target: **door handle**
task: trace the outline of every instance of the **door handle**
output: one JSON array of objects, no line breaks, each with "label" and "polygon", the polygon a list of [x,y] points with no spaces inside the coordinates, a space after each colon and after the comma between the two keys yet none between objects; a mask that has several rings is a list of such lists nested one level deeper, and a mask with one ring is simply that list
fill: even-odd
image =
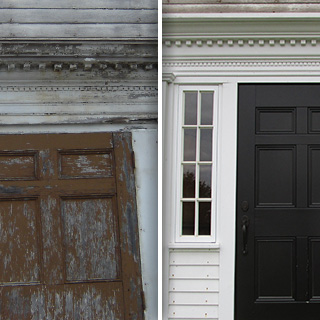
[{"label": "door handle", "polygon": [[242,218],[242,225],[243,243],[243,255],[246,255],[248,252],[247,243],[248,245],[248,233],[249,221],[249,217],[245,215]]}]

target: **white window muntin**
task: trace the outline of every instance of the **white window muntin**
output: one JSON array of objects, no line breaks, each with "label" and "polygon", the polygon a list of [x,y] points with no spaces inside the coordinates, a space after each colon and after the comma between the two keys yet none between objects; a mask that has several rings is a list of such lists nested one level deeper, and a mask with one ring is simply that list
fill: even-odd
[{"label": "white window muntin", "polygon": [[[216,191],[217,171],[217,166],[218,118],[218,86],[194,85],[182,86],[179,86],[178,107],[179,105],[177,127],[178,131],[177,138],[177,153],[178,153],[177,157],[178,181],[179,181],[177,193],[176,210],[176,242],[216,242],[216,224],[217,218],[216,205],[217,201],[216,197],[217,193]],[[195,202],[195,220],[194,225],[195,235],[182,235],[182,210],[183,202]],[[184,125],[185,109],[185,92],[197,92],[198,105],[197,112],[197,125]],[[198,207],[200,202],[211,202],[211,235],[198,235],[199,214]],[[183,165],[187,164],[195,165],[195,198],[183,198]],[[183,157],[184,149],[184,129],[193,128],[197,130],[196,141],[196,161],[184,161]],[[199,170],[201,165],[212,165],[211,180],[211,198],[199,198]],[[212,125],[201,125],[201,105],[200,100],[202,92],[213,92],[213,121]],[[212,129],[212,156],[211,161],[199,161],[200,153],[200,129]]]}]

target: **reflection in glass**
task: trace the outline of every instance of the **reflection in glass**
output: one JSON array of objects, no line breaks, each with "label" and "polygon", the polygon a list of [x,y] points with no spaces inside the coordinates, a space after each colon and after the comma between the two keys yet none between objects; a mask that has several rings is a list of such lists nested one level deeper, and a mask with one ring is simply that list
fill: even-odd
[{"label": "reflection in glass", "polygon": [[202,198],[211,198],[211,170],[212,166],[210,165],[200,165],[199,168],[200,177],[199,184],[199,197]]},{"label": "reflection in glass", "polygon": [[202,92],[201,95],[201,125],[212,125],[213,121],[213,92]]},{"label": "reflection in glass", "polygon": [[200,129],[200,161],[211,161],[212,159],[212,129]]},{"label": "reflection in glass", "polygon": [[182,227],[182,235],[194,235],[195,217],[195,202],[184,202],[183,205]]},{"label": "reflection in glass", "polygon": [[199,235],[210,235],[211,233],[211,202],[199,202]]},{"label": "reflection in glass", "polygon": [[196,125],[197,123],[197,97],[198,93],[196,92],[185,92],[185,125]]},{"label": "reflection in glass", "polygon": [[184,161],[195,161],[196,159],[196,129],[184,129]]},{"label": "reflection in glass", "polygon": [[195,165],[183,165],[183,198],[195,198]]}]

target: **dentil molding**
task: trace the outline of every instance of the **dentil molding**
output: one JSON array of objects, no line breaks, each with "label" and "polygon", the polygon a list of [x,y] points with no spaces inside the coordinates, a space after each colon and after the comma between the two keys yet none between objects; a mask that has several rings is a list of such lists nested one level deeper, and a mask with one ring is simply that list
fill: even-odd
[{"label": "dentil molding", "polygon": [[277,46],[283,47],[288,46],[292,47],[299,46],[303,47],[308,46],[313,46],[311,47],[319,46],[320,42],[320,38],[276,38],[272,39],[258,38],[254,38],[248,39],[248,37],[244,38],[237,38],[239,37],[221,39],[220,37],[216,38],[211,37],[207,38],[202,37],[190,39],[184,39],[188,36],[182,38],[168,39],[164,39],[163,43],[165,47],[205,47],[241,47],[245,46],[250,47],[259,47],[268,46],[272,47]]}]

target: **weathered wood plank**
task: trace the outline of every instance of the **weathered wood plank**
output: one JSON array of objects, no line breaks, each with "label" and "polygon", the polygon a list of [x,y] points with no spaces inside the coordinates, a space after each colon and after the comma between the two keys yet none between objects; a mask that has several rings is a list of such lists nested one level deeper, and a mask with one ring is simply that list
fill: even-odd
[{"label": "weathered wood plank", "polygon": [[118,104],[114,103],[106,104],[94,104],[86,103],[75,105],[74,104],[68,105],[67,104],[55,105],[49,104],[37,105],[37,103],[30,105],[10,105],[6,104],[2,105],[0,103],[0,116],[9,115],[43,115],[47,114],[66,115],[101,115],[120,116],[139,115],[137,114],[146,115],[156,115],[158,110],[157,109],[156,98],[153,104],[137,103],[133,103],[129,108],[127,104]]},{"label": "weathered wood plank", "polygon": [[226,13],[239,12],[237,13],[256,12],[316,12],[320,12],[320,3],[304,3],[299,5],[291,3],[281,3],[273,4],[269,3],[261,4],[234,4],[236,3],[228,4],[185,4],[163,4],[163,13]]},{"label": "weathered wood plank", "polygon": [[102,87],[81,89],[81,87],[66,87],[65,91],[58,87],[51,87],[49,86],[37,91],[34,87],[29,89],[13,92],[8,91],[0,93],[1,100],[1,104],[9,103],[17,103],[17,101],[21,101],[21,105],[32,104],[60,103],[65,105],[66,110],[68,104],[77,104],[88,103],[95,101],[96,106],[98,103],[111,104],[135,105],[138,104],[142,105],[145,104],[156,103],[157,99],[157,90],[153,87],[110,87],[106,89]]},{"label": "weathered wood plank", "polygon": [[96,9],[98,10],[90,9],[0,9],[0,23],[30,23],[34,24],[39,23],[49,24],[54,23],[68,23],[72,24],[99,23],[105,24],[118,23],[128,23],[126,24],[135,23],[157,23],[157,10],[148,10],[106,9]]},{"label": "weathered wood plank", "polygon": [[123,123],[128,124],[132,123],[136,124],[143,123],[155,123],[157,120],[157,114],[151,114],[145,115],[141,114],[135,115],[129,114],[120,116],[118,115],[50,115],[42,115],[16,116],[18,115],[10,116],[0,116],[0,125],[25,125],[48,124],[107,124],[105,123],[112,124],[110,123],[118,124]]},{"label": "weathered wood plank", "polygon": [[138,0],[140,1],[132,0],[89,0],[91,1],[83,0],[67,0],[69,1],[61,0],[23,0],[0,0],[0,8],[126,8],[132,8],[136,9],[149,8],[157,8],[157,0]]},{"label": "weathered wood plank", "polygon": [[86,25],[78,24],[71,25],[67,24],[58,24],[60,25],[50,24],[45,27],[40,24],[2,24],[0,28],[0,37],[3,38],[17,39],[26,38],[62,39],[87,38],[101,38],[105,39],[116,38],[148,38],[153,39],[157,37],[157,24],[136,24],[132,25],[128,24],[84,24]]}]

